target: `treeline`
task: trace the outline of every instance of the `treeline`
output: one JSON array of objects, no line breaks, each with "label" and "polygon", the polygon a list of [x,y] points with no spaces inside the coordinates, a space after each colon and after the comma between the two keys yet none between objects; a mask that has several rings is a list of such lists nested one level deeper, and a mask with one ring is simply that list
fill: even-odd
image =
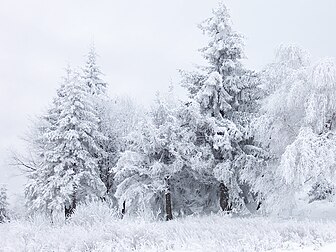
[{"label": "treeline", "polygon": [[266,66],[263,71],[257,72],[247,69],[243,64],[244,55],[243,37],[232,28],[226,7],[222,4],[199,27],[208,37],[208,43],[200,50],[207,63],[191,72],[181,71],[181,85],[188,91],[188,99],[178,100],[172,87],[165,94],[158,94],[149,110],[142,109],[128,98],[110,98],[107,94],[108,84],[103,80],[94,48],[90,50],[84,67],[80,70],[66,69],[66,74],[49,109],[37,119],[28,139],[31,156],[27,161],[19,162],[29,170],[29,182],[25,190],[28,209],[52,214],[61,211],[69,218],[78,204],[98,200],[106,201],[113,207],[118,207],[121,215],[149,214],[157,218],[169,220],[176,216],[211,213],[220,211],[242,213],[259,211],[277,213],[291,210],[299,201],[308,202],[325,199],[333,200],[335,179],[336,149],[335,127],[336,91],[336,63],[329,58],[312,65],[305,51],[295,46],[281,46],[278,50],[274,62]]}]

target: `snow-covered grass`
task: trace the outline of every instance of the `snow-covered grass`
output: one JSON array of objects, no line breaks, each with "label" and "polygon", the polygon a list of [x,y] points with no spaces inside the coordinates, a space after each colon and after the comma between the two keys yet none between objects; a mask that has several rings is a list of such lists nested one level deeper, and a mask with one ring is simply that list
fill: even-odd
[{"label": "snow-covered grass", "polygon": [[140,251],[263,251],[296,250],[300,248],[305,248],[311,250],[325,246],[333,247],[332,243],[336,244],[336,220],[309,220],[285,219],[266,217],[251,217],[241,218],[217,215],[198,217],[188,217],[167,222],[151,221],[134,218],[119,219],[115,213],[102,205],[79,208],[73,218],[65,224],[62,220],[56,219],[52,225],[47,219],[38,217],[28,220],[14,220],[10,223],[0,224],[0,251]]}]

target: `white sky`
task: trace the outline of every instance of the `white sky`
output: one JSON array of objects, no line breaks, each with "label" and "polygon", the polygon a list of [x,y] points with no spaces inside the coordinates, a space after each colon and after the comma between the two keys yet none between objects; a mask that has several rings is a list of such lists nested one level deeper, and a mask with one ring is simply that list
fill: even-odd
[{"label": "white sky", "polygon": [[[166,90],[171,80],[176,83],[178,77],[177,68],[190,69],[194,63],[202,62],[197,49],[204,45],[205,39],[197,27],[198,23],[210,16],[212,8],[216,6],[218,0],[171,0],[167,1],[153,0],[60,0],[56,1],[34,0],[0,0],[0,183],[8,183],[11,193],[19,190],[18,184],[23,180],[14,175],[17,171],[8,165],[8,149],[16,149],[22,146],[19,136],[23,136],[29,124],[29,118],[40,113],[51,101],[63,73],[63,69],[68,62],[73,66],[81,66],[88,47],[93,37],[100,57],[99,62],[105,75],[105,80],[110,82],[110,94],[129,94],[144,103],[149,103],[156,90]],[[235,29],[244,34],[246,39],[247,66],[253,69],[259,69],[272,60],[274,50],[280,43],[296,43],[309,51],[314,59],[327,56],[336,58],[336,0],[253,0],[226,0],[225,2],[230,10]]]}]

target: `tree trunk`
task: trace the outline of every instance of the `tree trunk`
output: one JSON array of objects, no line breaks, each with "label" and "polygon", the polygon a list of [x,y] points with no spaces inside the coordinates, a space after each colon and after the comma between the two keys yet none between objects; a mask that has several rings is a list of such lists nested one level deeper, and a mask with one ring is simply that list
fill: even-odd
[{"label": "tree trunk", "polygon": [[123,201],[123,204],[121,212],[122,216],[121,214],[121,218],[123,218],[125,214],[126,210],[126,201]]},{"label": "tree trunk", "polygon": [[229,191],[227,187],[225,186],[223,182],[220,182],[219,188],[220,192],[220,206],[222,211],[231,211],[232,209],[231,204],[229,204]]},{"label": "tree trunk", "polygon": [[172,211],[171,194],[170,182],[169,177],[166,177],[165,180],[166,185],[165,200],[166,217],[166,221],[174,219],[173,218]]},{"label": "tree trunk", "polygon": [[69,206],[65,206],[65,218],[68,219],[69,219],[74,212],[74,211],[76,207],[76,193],[75,191],[73,192],[72,201]]},{"label": "tree trunk", "polygon": [[54,224],[53,215],[53,210],[50,210],[50,216],[51,224]]},{"label": "tree trunk", "polygon": [[68,219],[70,218],[74,211],[74,208],[72,204],[68,206],[65,206],[65,218]]}]

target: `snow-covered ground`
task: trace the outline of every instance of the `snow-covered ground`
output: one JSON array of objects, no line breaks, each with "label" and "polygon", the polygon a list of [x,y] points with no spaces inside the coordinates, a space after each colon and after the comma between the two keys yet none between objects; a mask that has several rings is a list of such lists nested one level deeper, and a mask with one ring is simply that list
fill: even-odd
[{"label": "snow-covered ground", "polygon": [[331,243],[329,244],[328,244],[320,248],[312,247],[308,247],[301,250],[297,250],[297,251],[306,252],[313,252],[317,251],[322,252],[332,252],[336,251],[336,243]]},{"label": "snow-covered ground", "polygon": [[167,222],[142,220],[133,218],[119,219],[104,206],[85,209],[79,209],[71,221],[66,224],[58,219],[52,225],[45,219],[38,217],[31,220],[15,220],[9,223],[0,225],[0,251],[110,251],[237,251],[336,251],[336,222],[335,218],[321,219],[293,218],[289,219],[270,217],[249,217],[241,218],[217,215],[198,217],[188,217]]}]

